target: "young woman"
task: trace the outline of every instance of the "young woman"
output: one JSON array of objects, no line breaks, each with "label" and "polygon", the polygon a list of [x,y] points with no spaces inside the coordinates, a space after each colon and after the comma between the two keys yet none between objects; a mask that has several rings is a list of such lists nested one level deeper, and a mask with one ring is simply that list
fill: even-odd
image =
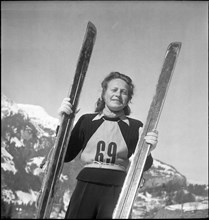
[{"label": "young woman", "polygon": [[[102,91],[101,98],[98,99],[95,113],[82,115],[77,122],[72,130],[65,158],[65,162],[71,161],[81,152],[80,158],[84,164],[83,168],[77,176],[77,184],[70,201],[66,214],[65,219],[77,219],[86,218],[90,219],[97,218],[111,218],[119,196],[127,171],[129,164],[129,157],[133,154],[138,141],[140,131],[143,125],[141,121],[128,117],[130,113],[129,103],[132,99],[134,87],[131,79],[127,76],[118,72],[112,72],[102,81]],[[156,131],[147,133],[145,138],[146,142],[151,145],[150,152],[157,146],[158,135]],[[72,112],[69,97],[64,99],[58,112],[61,117],[63,113],[69,114]],[[149,152],[145,166],[144,171],[148,170],[152,165],[153,159]]]}]

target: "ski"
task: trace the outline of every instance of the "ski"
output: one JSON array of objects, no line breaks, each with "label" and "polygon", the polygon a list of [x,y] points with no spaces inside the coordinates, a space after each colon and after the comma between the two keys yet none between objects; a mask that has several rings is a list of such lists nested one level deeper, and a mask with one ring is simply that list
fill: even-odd
[{"label": "ski", "polygon": [[158,81],[156,88],[155,94],[152,101],[147,117],[145,125],[141,134],[131,162],[117,203],[113,213],[113,219],[126,219],[130,218],[133,205],[135,199],[137,195],[137,193],[143,173],[144,166],[149,152],[150,146],[145,142],[144,138],[146,134],[154,129],[156,129],[158,124],[159,120],[168,90],[169,86],[173,73],[177,58],[181,48],[181,42],[174,42],[169,45],[165,55],[163,66]]},{"label": "ski", "polygon": [[43,181],[40,196],[38,202],[38,210],[36,216],[37,219],[43,219],[50,218],[51,209],[52,209],[54,195],[64,164],[64,160],[66,152],[67,144],[69,140],[73,124],[78,103],[84,80],[86,74],[96,37],[97,32],[96,28],[93,23],[89,21],[87,25],[86,31],[77,64],[72,86],[68,92],[68,96],[72,105],[72,109],[73,111],[70,115],[64,114],[61,122],[55,142],[54,146],[49,159],[48,164],[47,171]]}]

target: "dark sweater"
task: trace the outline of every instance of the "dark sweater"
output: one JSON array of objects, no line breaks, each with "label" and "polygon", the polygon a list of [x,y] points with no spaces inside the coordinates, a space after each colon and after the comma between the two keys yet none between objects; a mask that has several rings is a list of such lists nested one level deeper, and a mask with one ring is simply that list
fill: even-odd
[{"label": "dark sweater", "polygon": [[[92,114],[86,114],[81,116],[72,130],[65,158],[65,162],[69,162],[73,160],[79,153],[81,150],[81,160],[85,163],[90,163],[94,161],[105,163],[117,164],[122,166],[127,167],[129,160],[130,156],[133,154],[137,144],[139,136],[139,128],[143,126],[142,122],[138,120],[127,117],[119,118],[109,118],[103,115],[103,117],[96,113]],[[79,180],[97,183],[115,185],[122,185],[126,175],[126,173],[122,171],[109,169],[88,168],[84,168],[79,174],[77,178]],[[148,170],[152,166],[153,160],[151,153],[147,158],[144,169],[144,171]]]}]

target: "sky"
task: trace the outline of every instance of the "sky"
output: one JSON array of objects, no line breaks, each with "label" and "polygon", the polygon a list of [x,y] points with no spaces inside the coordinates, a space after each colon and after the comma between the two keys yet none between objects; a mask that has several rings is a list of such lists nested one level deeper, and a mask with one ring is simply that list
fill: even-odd
[{"label": "sky", "polygon": [[172,42],[182,42],[182,47],[175,68],[164,106],[158,123],[159,139],[157,147],[152,153],[154,158],[173,166],[191,182],[203,184],[208,183],[208,40],[208,1],[202,1],[10,1],[1,1],[1,92],[16,103],[38,105],[42,106],[49,115],[58,118],[57,113],[63,99],[71,88],[76,67],[87,24],[89,20],[97,27],[97,36],[78,105],[79,111],[76,116],[75,121],[83,114],[93,112],[95,108],[95,104],[101,93],[101,81],[112,71],[117,71],[129,75],[133,80],[135,87],[134,95],[130,107],[132,112],[130,116],[145,122],[161,70],[168,45]]}]

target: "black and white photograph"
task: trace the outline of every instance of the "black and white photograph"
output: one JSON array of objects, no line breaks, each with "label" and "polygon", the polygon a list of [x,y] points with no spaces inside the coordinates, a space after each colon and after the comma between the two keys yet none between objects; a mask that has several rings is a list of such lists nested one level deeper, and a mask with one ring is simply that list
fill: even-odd
[{"label": "black and white photograph", "polygon": [[130,219],[208,218],[208,1],[1,1],[1,219]]}]

